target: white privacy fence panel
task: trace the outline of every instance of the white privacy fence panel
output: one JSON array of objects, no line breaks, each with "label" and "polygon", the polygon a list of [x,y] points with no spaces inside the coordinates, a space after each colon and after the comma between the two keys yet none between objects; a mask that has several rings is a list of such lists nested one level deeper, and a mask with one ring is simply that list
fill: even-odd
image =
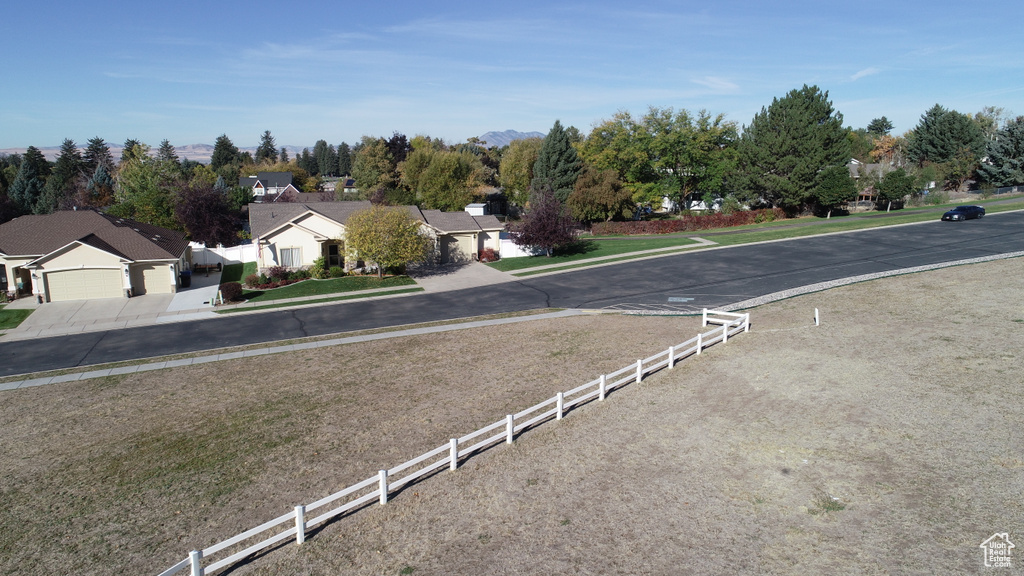
[{"label": "white privacy fence panel", "polygon": [[215,264],[219,263],[223,265],[248,262],[255,262],[257,259],[257,247],[253,244],[242,245],[230,247],[216,246],[218,247],[208,247],[201,243],[195,242],[191,242],[192,252],[192,260],[194,264]]},{"label": "white privacy fence panel", "polygon": [[[293,511],[199,551],[192,551],[188,556],[158,575],[171,576],[187,568],[192,576],[202,576],[228,566],[290,538],[302,545],[308,528],[376,501],[385,504],[391,491],[444,468],[456,470],[461,460],[498,442],[512,443],[516,435],[553,418],[559,420],[574,408],[595,400],[603,401],[610,392],[629,383],[640,383],[645,376],[666,368],[670,369],[679,361],[702,352],[707,347],[749,330],[749,315],[715,311],[705,309],[702,316],[703,327],[713,324],[718,326],[687,341],[581,385],[566,392],[559,392],[553,397],[459,438],[452,438],[445,444],[389,469],[384,469],[362,481],[307,505],[297,505]],[[203,566],[203,561],[213,555],[234,547],[244,547],[221,559]],[[307,513],[340,502],[338,506],[309,520],[305,517]],[[415,470],[396,480],[390,478],[418,466]],[[265,539],[252,543],[258,536]]]}]

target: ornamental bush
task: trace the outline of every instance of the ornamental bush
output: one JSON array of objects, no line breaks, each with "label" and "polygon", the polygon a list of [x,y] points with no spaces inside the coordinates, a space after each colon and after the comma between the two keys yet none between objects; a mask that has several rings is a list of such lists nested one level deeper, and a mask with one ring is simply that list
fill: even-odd
[{"label": "ornamental bush", "polygon": [[220,289],[221,295],[226,302],[241,300],[243,292],[241,284],[238,282],[228,282],[220,285]]},{"label": "ornamental bush", "polygon": [[613,222],[602,222],[593,224],[591,230],[593,235],[642,235],[665,234],[738,226],[763,222],[768,222],[783,218],[785,214],[782,209],[777,207],[771,209],[735,212],[730,214],[721,213],[701,215],[685,215],[679,219],[669,220]]}]

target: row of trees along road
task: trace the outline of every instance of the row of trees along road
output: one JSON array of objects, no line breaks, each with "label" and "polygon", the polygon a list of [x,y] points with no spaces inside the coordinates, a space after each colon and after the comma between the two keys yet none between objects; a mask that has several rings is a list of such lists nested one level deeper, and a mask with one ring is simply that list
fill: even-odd
[{"label": "row of trees along road", "polygon": [[[516,141],[499,149],[473,138],[455,145],[421,134],[410,139],[397,131],[389,138],[365,136],[352,147],[343,142],[336,147],[322,140],[291,158],[266,130],[254,155],[238,149],[226,134],[217,138],[209,166],[178,157],[168,140],[153,151],[137,140],[127,140],[118,163],[101,137],[90,140],[83,151],[66,139],[55,162],[48,162],[34,146],[24,154],[0,157],[0,219],[76,206],[106,208],[117,214],[188,231],[194,239],[231,242],[227,228],[238,228],[238,208],[249,200],[249,192],[237,186],[238,177],[262,171],[290,171],[299,190],[315,192],[325,177],[352,175],[360,192],[351,198],[398,204],[415,204],[428,209],[459,210],[500,186],[510,204],[528,212],[533,195],[549,189],[568,215],[580,222],[630,218],[638,206],[660,207],[666,198],[682,211],[701,201],[730,211],[744,205],[774,205],[795,213],[813,208],[823,214],[870,187],[881,205],[898,202],[935,181],[946,189],[964,188],[972,179],[991,186],[1024,185],[1024,119],[1008,119],[1002,109],[989,107],[971,116],[936,105],[924,113],[917,127],[901,136],[890,135],[893,125],[883,115],[862,128],[842,127],[843,116],[817,86],[804,86],[775,99],[743,127],[719,114],[652,107],[640,116],[624,110],[595,124],[588,135],[556,121],[546,137]],[[879,163],[887,169],[864,174],[854,181],[844,169],[851,156],[865,164]],[[219,216],[197,220],[198,214],[214,212]]]}]

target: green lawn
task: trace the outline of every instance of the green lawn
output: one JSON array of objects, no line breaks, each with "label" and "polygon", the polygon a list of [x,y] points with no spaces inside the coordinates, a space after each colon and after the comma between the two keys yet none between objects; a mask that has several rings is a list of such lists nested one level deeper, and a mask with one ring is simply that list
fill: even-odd
[{"label": "green lawn", "polygon": [[660,236],[612,237],[598,237],[583,239],[566,249],[557,251],[553,257],[537,256],[504,259],[487,264],[498,270],[509,272],[539,266],[561,264],[570,264],[597,258],[613,256],[640,251],[657,249],[676,248],[684,249],[693,245],[693,241],[686,237],[671,235],[658,235]]},{"label": "green lawn", "polygon": [[[1024,209],[1024,197],[1010,203],[988,206],[989,202],[1006,198],[993,198],[984,200],[971,199],[939,206],[925,206],[893,211],[889,213],[874,211],[829,218],[806,217],[733,227],[654,236],[637,236],[595,237],[582,242],[583,246],[572,249],[566,254],[557,254],[550,258],[542,256],[511,258],[488,264],[496,269],[522,276],[551,271],[546,270],[516,274],[518,270],[553,264],[566,264],[556,269],[563,270],[599,263],[592,258],[676,246],[685,251],[691,243],[687,237],[692,236],[705,238],[723,246],[728,246],[772,240],[777,240],[829,233],[866,229],[885,226],[937,220],[944,210],[956,205],[967,204],[985,205],[988,214],[1005,211]],[[643,254],[599,261],[604,263],[628,260],[648,256]]]},{"label": "green lawn", "polygon": [[243,298],[250,302],[256,302],[321,295],[326,295],[365,290],[415,285],[415,281],[407,276],[392,276],[379,279],[375,276],[346,276],[346,277],[324,280],[307,280],[279,288],[267,290],[243,290]]},{"label": "green lawn", "polygon": [[232,282],[242,282],[245,277],[249,275],[258,273],[257,262],[247,262],[243,263],[225,265],[222,272],[221,283]]},{"label": "green lawn", "polygon": [[8,330],[16,328],[34,311],[30,309],[15,309],[11,310],[0,307],[0,330]]}]

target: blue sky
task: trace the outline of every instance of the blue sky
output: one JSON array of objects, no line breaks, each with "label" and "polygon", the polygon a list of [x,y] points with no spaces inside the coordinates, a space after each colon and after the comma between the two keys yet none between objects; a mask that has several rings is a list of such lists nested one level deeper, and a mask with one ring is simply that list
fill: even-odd
[{"label": "blue sky", "polygon": [[425,134],[454,143],[492,130],[547,131],[556,119],[585,131],[621,109],[641,115],[650,105],[724,113],[742,126],[774,98],[809,83],[828,91],[845,124],[860,128],[883,114],[894,123],[896,134],[911,129],[934,103],[970,114],[990,105],[1024,115],[1024,39],[1018,32],[1024,5],[1013,3],[983,11],[944,1],[835,3],[825,2],[539,2],[301,2],[87,2],[59,0],[45,6],[18,1],[5,6],[0,24],[4,60],[0,98],[0,148],[56,146],[69,137],[81,145],[95,135],[117,145],[132,137],[154,146],[166,138],[176,145],[211,143],[223,132],[241,147],[256,145],[263,130],[270,130],[279,145],[310,146],[317,140],[356,142],[362,135]]}]

